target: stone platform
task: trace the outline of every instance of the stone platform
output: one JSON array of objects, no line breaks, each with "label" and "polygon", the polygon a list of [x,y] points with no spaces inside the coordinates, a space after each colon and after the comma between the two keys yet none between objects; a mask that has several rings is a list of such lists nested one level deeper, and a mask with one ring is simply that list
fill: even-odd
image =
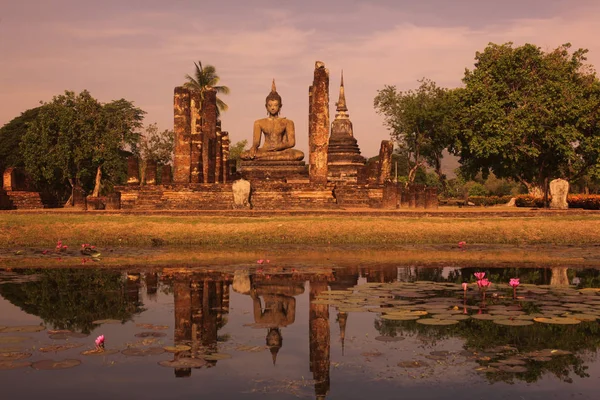
[{"label": "stone platform", "polygon": [[24,191],[0,190],[0,209],[40,209],[44,208],[41,197],[39,192]]},{"label": "stone platform", "polygon": [[[233,209],[233,193],[231,184],[191,184],[185,185],[120,186],[116,188],[121,194],[121,207],[125,210],[228,210]],[[253,209],[260,210],[291,210],[314,209],[337,209],[339,206],[334,195],[334,185],[319,185],[307,183],[291,183],[275,181],[253,181],[251,185],[251,194],[250,199]]]},{"label": "stone platform", "polygon": [[241,161],[241,174],[244,179],[252,181],[277,181],[284,182],[288,180],[308,179],[308,167],[304,161],[288,161],[266,160],[254,160],[252,161]]}]

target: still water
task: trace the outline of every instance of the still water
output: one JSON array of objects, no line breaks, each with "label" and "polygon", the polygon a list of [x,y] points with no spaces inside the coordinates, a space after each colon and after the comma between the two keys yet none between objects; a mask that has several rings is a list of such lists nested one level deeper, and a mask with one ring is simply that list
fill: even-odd
[{"label": "still water", "polygon": [[[600,382],[600,363],[596,354],[600,343],[600,295],[600,271],[593,269],[540,268],[430,268],[383,266],[333,268],[265,265],[248,266],[112,270],[70,269],[0,270],[0,391],[2,399],[58,398],[63,399],[196,399],[200,398],[273,399],[315,398],[320,399],[566,399],[597,399]],[[485,272],[492,285],[483,291],[475,282],[474,272]],[[105,351],[95,351],[95,338],[105,335]],[[511,278],[521,279],[515,290],[508,285]]]}]

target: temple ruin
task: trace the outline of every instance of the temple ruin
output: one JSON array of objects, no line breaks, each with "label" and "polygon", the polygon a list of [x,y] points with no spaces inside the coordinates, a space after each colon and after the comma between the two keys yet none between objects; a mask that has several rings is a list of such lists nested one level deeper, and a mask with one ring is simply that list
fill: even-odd
[{"label": "temple ruin", "polygon": [[[84,209],[178,210],[226,210],[236,208],[238,204],[258,210],[404,208],[437,208],[437,194],[435,190],[416,185],[408,188],[398,184],[392,174],[393,143],[389,140],[382,140],[379,157],[368,162],[361,154],[348,111],[343,75],[341,77],[335,118],[330,122],[329,71],[322,62],[316,61],[312,81],[308,91],[308,155],[295,148],[297,133],[292,120],[279,116],[283,103],[282,98],[277,92],[274,80],[265,102],[267,117],[254,121],[252,148],[242,153],[240,170],[236,170],[236,163],[229,160],[230,137],[228,131],[223,131],[217,114],[216,91],[209,87],[203,94],[181,87],[174,88],[174,129],[175,137],[173,166],[157,164],[151,160],[142,161],[132,156],[127,163],[128,177],[125,185],[115,187],[115,194],[103,197],[80,196],[73,200]],[[41,208],[42,204],[38,193],[13,188],[14,170],[4,172],[4,186],[0,193],[0,208]],[[232,184],[240,179],[249,182],[250,190],[246,190],[247,199],[239,199],[240,193],[234,193],[233,187],[248,186]]]}]

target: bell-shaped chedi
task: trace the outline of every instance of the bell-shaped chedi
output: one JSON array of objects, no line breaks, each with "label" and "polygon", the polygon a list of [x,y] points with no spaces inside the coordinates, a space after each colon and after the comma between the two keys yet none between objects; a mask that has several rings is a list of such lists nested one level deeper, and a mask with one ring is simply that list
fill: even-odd
[{"label": "bell-shaped chedi", "polygon": [[349,118],[344,89],[343,73],[342,71],[339,99],[336,105],[336,114],[335,119],[331,125],[331,135],[329,139],[328,156],[328,180],[335,182],[357,183],[358,170],[365,167],[366,159],[361,154],[357,141],[353,135],[353,125]]}]

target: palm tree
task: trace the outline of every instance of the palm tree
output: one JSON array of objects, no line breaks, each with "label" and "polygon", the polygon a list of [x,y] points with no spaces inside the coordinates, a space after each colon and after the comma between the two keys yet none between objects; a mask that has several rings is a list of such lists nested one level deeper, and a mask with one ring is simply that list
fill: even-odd
[{"label": "palm tree", "polygon": [[[229,94],[230,90],[227,86],[217,86],[220,78],[216,73],[215,67],[211,65],[207,65],[203,67],[200,61],[198,63],[194,63],[196,71],[195,69],[194,77],[186,74],[185,78],[188,81],[184,83],[184,87],[192,91],[195,91],[200,93],[201,100],[200,109],[204,100],[204,94],[209,86],[216,90],[217,94]],[[219,116],[221,111],[225,111],[228,109],[228,105],[218,98],[216,99],[217,106],[217,116]]]}]

